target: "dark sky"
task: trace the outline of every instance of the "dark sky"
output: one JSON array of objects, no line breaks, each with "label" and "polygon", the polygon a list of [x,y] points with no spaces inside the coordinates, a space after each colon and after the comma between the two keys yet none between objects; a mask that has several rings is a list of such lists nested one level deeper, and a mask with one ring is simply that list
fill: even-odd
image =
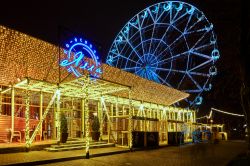
[{"label": "dark sky", "polygon": [[[0,17],[0,24],[1,24],[44,40],[55,44],[57,43],[58,29],[58,25],[69,28],[73,31],[81,33],[87,38],[96,42],[101,48],[101,54],[104,58],[116,35],[127,21],[133,16],[148,6],[161,1],[157,0],[118,0],[114,1],[106,0],[81,0],[77,1],[73,0],[61,1],[55,2],[51,0],[29,1],[12,1],[8,0],[1,4]],[[205,95],[206,100],[201,108],[205,114],[211,106],[228,111],[242,113],[239,103],[239,79],[238,75],[239,65],[238,60],[239,56],[240,16],[240,5],[238,0],[183,0],[195,6],[199,9],[204,12],[209,21],[213,23],[217,37],[219,49],[221,54],[221,58],[218,63],[218,75],[213,82],[214,86],[213,90]]]},{"label": "dark sky", "polygon": [[[9,1],[5,1],[5,5],[1,5],[0,16],[0,23],[2,24],[39,38],[53,43],[57,43],[57,37],[58,25],[70,28],[72,30],[83,34],[90,39],[94,39],[97,43],[101,45],[105,55],[114,38],[126,22],[136,14],[148,6],[163,0],[107,0],[103,1],[93,0],[73,0],[51,1],[44,0],[32,1],[26,0],[13,2],[15,1],[7,0]],[[239,23],[237,21],[239,5],[237,0],[188,0],[188,2],[204,12],[208,19],[214,24],[216,33],[217,33],[220,45],[225,43],[219,39],[224,37],[224,29],[230,27],[235,26]]]}]

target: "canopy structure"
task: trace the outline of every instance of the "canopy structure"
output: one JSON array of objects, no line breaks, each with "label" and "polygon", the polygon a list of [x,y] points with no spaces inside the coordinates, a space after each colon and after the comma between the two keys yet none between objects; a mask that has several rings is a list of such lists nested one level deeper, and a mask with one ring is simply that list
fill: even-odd
[{"label": "canopy structure", "polygon": [[[0,53],[0,84],[8,86],[11,85],[17,88],[53,93],[58,87],[61,91],[61,95],[71,97],[84,98],[85,95],[83,89],[87,77],[85,76],[78,78],[71,74],[68,74],[67,70],[59,67],[59,54],[63,54],[63,50],[61,50],[56,46],[38,39],[5,27],[0,26],[0,46],[1,44]],[[188,94],[166,86],[148,80],[105,64],[103,64],[102,67],[103,73],[100,78],[94,79],[90,78],[89,91],[89,99],[96,99],[102,96],[106,96],[107,99],[112,100],[112,96],[116,96],[128,98],[128,91],[130,90],[130,98],[139,102],[145,102],[168,106],[190,96]],[[59,83],[59,76],[63,81]]]},{"label": "canopy structure", "polygon": [[[19,99],[24,107],[25,123],[25,138],[26,148],[30,147],[37,134],[42,133],[43,128],[42,126],[50,110],[53,109],[54,125],[53,135],[60,141],[60,113],[68,110],[64,107],[63,103],[68,101],[77,100],[80,105],[81,119],[81,131],[85,133],[86,143],[86,153],[89,153],[89,136],[90,128],[89,124],[90,118],[89,107],[89,103],[96,103],[98,115],[100,119],[107,117],[108,126],[107,127],[109,139],[110,141],[110,136],[115,137],[120,131],[112,125],[115,117],[118,127],[119,119],[123,119],[123,122],[127,121],[127,127],[124,128],[123,134],[127,132],[128,146],[132,148],[132,139],[133,121],[137,122],[138,119],[133,119],[136,117],[142,120],[155,120],[155,126],[161,119],[161,125],[166,126],[163,127],[160,135],[166,134],[165,129],[167,125],[167,117],[174,119],[181,120],[193,121],[195,114],[192,114],[193,111],[186,111],[183,109],[176,109],[167,107],[189,96],[188,94],[164,85],[148,80],[136,75],[105,64],[101,65],[102,74],[97,78],[91,76],[82,69],[81,77],[77,77],[65,68],[59,66],[62,56],[65,56],[63,49],[57,46],[5,27],[0,26],[0,78],[1,92],[0,96],[11,98],[11,102],[9,104],[11,108],[11,128],[13,132],[15,128],[15,105],[20,103],[14,103]],[[36,122],[36,127],[32,135],[30,136],[30,119],[32,112],[30,105],[34,104],[39,108],[39,121]],[[140,129],[147,128],[151,130],[149,123],[141,123]],[[118,112],[118,107],[122,108],[122,111]],[[46,102],[42,101],[46,98]]]}]

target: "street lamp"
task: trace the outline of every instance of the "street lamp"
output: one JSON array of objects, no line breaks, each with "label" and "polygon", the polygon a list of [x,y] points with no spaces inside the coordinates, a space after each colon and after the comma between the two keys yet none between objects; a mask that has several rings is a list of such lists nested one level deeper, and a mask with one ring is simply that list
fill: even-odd
[{"label": "street lamp", "polygon": [[212,133],[213,127],[212,126],[213,120],[214,119],[210,119],[210,129]]}]

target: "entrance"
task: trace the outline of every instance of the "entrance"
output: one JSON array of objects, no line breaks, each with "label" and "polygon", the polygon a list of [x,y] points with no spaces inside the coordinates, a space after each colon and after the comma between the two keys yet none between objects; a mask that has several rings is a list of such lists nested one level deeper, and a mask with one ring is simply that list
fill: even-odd
[{"label": "entrance", "polygon": [[81,138],[81,123],[82,125],[81,114],[82,114],[80,102],[76,99],[73,99],[69,100],[64,100],[61,105],[61,113],[64,113],[66,117],[67,121],[68,131],[69,136],[68,134],[69,139],[70,138]]}]

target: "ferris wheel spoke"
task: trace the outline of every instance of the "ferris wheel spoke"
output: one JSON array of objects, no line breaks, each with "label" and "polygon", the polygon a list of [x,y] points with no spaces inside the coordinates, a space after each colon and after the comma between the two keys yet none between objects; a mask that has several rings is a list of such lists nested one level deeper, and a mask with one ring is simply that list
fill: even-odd
[{"label": "ferris wheel spoke", "polygon": [[172,46],[173,44],[181,39],[181,36],[182,38],[184,34],[182,33],[181,35],[170,44],[169,43],[168,48]]},{"label": "ferris wheel spoke", "polygon": [[151,53],[152,41],[154,38],[153,38],[156,24],[154,24],[152,32],[151,37],[149,48],[148,54],[149,53],[150,54]]},{"label": "ferris wheel spoke", "polygon": [[210,42],[209,44],[205,44],[201,46],[193,48],[193,50],[198,50],[203,48],[208,47],[214,44]]},{"label": "ferris wheel spoke", "polygon": [[193,71],[202,67],[203,66],[204,66],[209,63],[213,61],[211,60],[207,60],[209,61],[206,61],[195,67],[189,70],[190,71],[188,72]]},{"label": "ferris wheel spoke", "polygon": [[182,84],[183,81],[186,75],[186,72],[182,77],[181,81],[178,83],[177,89],[179,89],[181,84]]},{"label": "ferris wheel spoke", "polygon": [[179,13],[179,9],[175,14],[172,20],[171,19],[171,24],[173,24],[177,21],[175,19]]},{"label": "ferris wheel spoke", "polygon": [[153,76],[153,70],[152,72],[151,70],[147,72],[147,78],[148,76],[149,80],[153,80],[157,82],[159,81],[158,78]]},{"label": "ferris wheel spoke", "polygon": [[192,47],[191,49],[195,48],[198,43],[203,39],[208,32],[207,30],[197,41]]},{"label": "ferris wheel spoke", "polygon": [[196,90],[184,90],[184,92],[189,93],[200,93],[202,91],[198,89],[194,89]]},{"label": "ferris wheel spoke", "polygon": [[190,78],[199,90],[202,90],[201,86],[199,85],[189,73],[188,71],[187,74],[189,78]]},{"label": "ferris wheel spoke", "polygon": [[[153,20],[154,23],[152,31],[151,36],[149,47],[148,53],[150,54],[151,52],[152,42],[154,38],[153,38],[155,30],[155,28],[157,24],[155,23],[157,23],[157,19],[159,12],[158,13],[159,9],[159,5],[156,5],[158,6],[154,8],[157,8],[157,12],[155,14],[155,18],[157,18]],[[150,10],[151,15],[152,17],[152,13]]]},{"label": "ferris wheel spoke", "polygon": [[173,23],[175,23],[179,20],[186,16],[187,14],[187,12],[186,12],[179,17],[178,16],[178,20],[177,18]]},{"label": "ferris wheel spoke", "polygon": [[[143,17],[141,22],[139,18],[140,17],[138,13],[137,17],[139,21],[139,25],[138,23],[139,27],[140,30],[144,22],[147,17]],[[145,8],[144,13],[147,13],[148,16],[148,9],[146,9]]]},{"label": "ferris wheel spoke", "polygon": [[161,41],[163,41],[164,37],[165,37],[168,31],[171,26],[172,25],[169,25],[163,35],[160,40],[160,43],[159,41],[153,53],[153,55],[154,55],[160,45]]},{"label": "ferris wheel spoke", "polygon": [[[139,29],[138,29],[140,36],[141,44],[141,48],[144,56],[145,52],[144,47],[143,38],[141,30],[141,26],[143,23],[142,24],[138,23]],[[138,17],[140,16],[138,14],[137,17],[139,19]],[[145,18],[143,18],[143,21],[141,22],[143,22]]]},{"label": "ferris wheel spoke", "polygon": [[191,29],[197,24],[204,19],[202,18],[203,19],[199,19],[190,26],[186,31],[189,31]]},{"label": "ferris wheel spoke", "polygon": [[123,50],[125,47],[125,45],[121,51],[120,51],[116,42],[114,44],[116,48],[117,53],[120,54]]},{"label": "ferris wheel spoke", "polygon": [[127,70],[125,71],[131,70],[135,70],[139,68],[142,68],[140,67],[136,67],[138,66],[134,67],[124,68],[121,69],[123,70]]},{"label": "ferris wheel spoke", "polygon": [[[127,24],[133,27],[138,30],[139,30],[139,21],[138,24],[138,28],[135,24],[135,23],[130,22]],[[135,20],[139,20],[139,19],[137,14],[137,19]]]},{"label": "ferris wheel spoke", "polygon": [[177,38],[170,44],[162,51],[157,55],[160,56],[168,49],[175,43],[180,40],[183,36],[183,34],[182,34]]},{"label": "ferris wheel spoke", "polygon": [[173,60],[179,57],[188,53],[189,55],[190,51],[188,51],[190,50],[186,51],[182,53],[175,55],[166,59],[164,59],[155,63],[151,64],[153,65],[158,64],[163,64],[169,61],[169,60]]},{"label": "ferris wheel spoke", "polygon": [[207,59],[211,59],[211,57],[205,54],[199,53],[200,52],[190,51],[191,54],[194,54]]},{"label": "ferris wheel spoke", "polygon": [[144,69],[140,68],[140,69],[134,72],[137,74],[138,74]]},{"label": "ferris wheel spoke", "polygon": [[172,21],[172,8],[173,10],[172,6],[169,11],[170,19],[169,17],[170,20],[170,24]]},{"label": "ferris wheel spoke", "polygon": [[186,32],[188,26],[193,16],[193,11],[189,16],[188,20],[184,29],[184,32]]},{"label": "ferris wheel spoke", "polygon": [[151,56],[149,60],[149,61],[153,63],[157,62],[157,61],[156,57],[155,60],[153,56]]},{"label": "ferris wheel spoke", "polygon": [[183,70],[167,69],[165,68],[151,67],[154,68],[157,70],[166,71],[180,73],[185,74],[188,72]]},{"label": "ferris wheel spoke", "polygon": [[121,57],[128,61],[130,61],[138,65],[143,65],[137,61],[137,62],[131,59],[120,54],[118,54],[120,55],[113,58],[119,57],[117,58]]},{"label": "ferris wheel spoke", "polygon": [[122,34],[131,48],[133,51],[142,62],[143,62],[140,55],[138,53],[135,49],[131,43],[128,39],[129,38],[125,38],[127,37],[123,34],[123,31]]},{"label": "ferris wheel spoke", "polygon": [[[161,18],[162,16],[165,12],[164,10],[163,13],[162,11],[160,15],[155,22],[157,23]],[[166,16],[168,16],[168,15],[169,13],[170,12],[166,12],[168,13]]]},{"label": "ferris wheel spoke", "polygon": [[148,12],[153,22],[155,22],[155,20],[152,14],[151,10],[148,10]]},{"label": "ferris wheel spoke", "polygon": [[203,31],[206,32],[207,30],[206,26],[205,28],[203,28],[191,31],[185,32],[186,35],[189,35],[194,33],[203,32]]},{"label": "ferris wheel spoke", "polygon": [[210,75],[206,73],[194,72],[189,72],[189,74],[194,75],[206,77],[209,77]]},{"label": "ferris wheel spoke", "polygon": [[160,81],[170,87],[173,87],[171,85],[162,78],[156,73],[154,72],[151,73],[156,76]]}]

